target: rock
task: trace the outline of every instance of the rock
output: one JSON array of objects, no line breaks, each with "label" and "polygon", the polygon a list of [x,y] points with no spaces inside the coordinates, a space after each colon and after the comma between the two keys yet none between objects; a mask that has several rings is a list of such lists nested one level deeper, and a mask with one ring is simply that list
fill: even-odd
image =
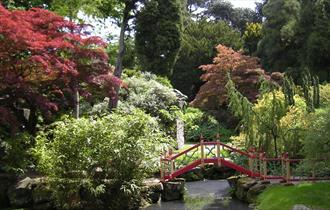
[{"label": "rock", "polygon": [[163,186],[159,179],[148,179],[144,181],[145,188],[146,194],[146,199],[151,201],[153,203],[157,203],[160,198],[162,190],[163,190]]},{"label": "rock", "polygon": [[228,183],[231,188],[236,189],[237,184],[238,180],[238,179],[242,178],[239,176],[232,176],[228,178],[227,179]]},{"label": "rock", "polygon": [[9,189],[7,194],[10,202],[10,205],[13,207],[31,207],[33,202],[32,194],[32,190],[36,183],[36,180],[34,180],[28,177],[26,177],[26,178],[18,182],[15,186],[11,186]]},{"label": "rock", "polygon": [[10,186],[14,184],[16,180],[16,177],[10,174],[0,174],[0,209],[9,207],[10,203],[9,204],[9,199],[7,195],[7,192]]},{"label": "rock", "polygon": [[167,182],[163,183],[163,188],[164,188],[161,195],[162,201],[183,200],[183,197],[185,189],[185,180],[183,179],[177,178],[177,179]]},{"label": "rock", "polygon": [[258,195],[261,193],[268,187],[269,183],[264,184],[261,182],[258,183],[250,188],[249,189],[247,192],[247,194],[246,198],[247,202],[251,203],[255,203]]},{"label": "rock", "polygon": [[239,179],[237,183],[238,186],[244,188],[244,189],[248,189],[254,185],[258,183],[257,182],[255,179],[248,177],[243,177]]},{"label": "rock", "polygon": [[235,196],[239,199],[245,201],[247,201],[247,193],[250,187],[254,186],[257,182],[257,181],[249,177],[242,177],[238,179],[236,188],[235,192]]},{"label": "rock", "polygon": [[41,204],[49,202],[53,201],[52,200],[52,192],[49,187],[45,184],[39,184],[33,189],[32,194],[33,203],[36,204]]},{"label": "rock", "polygon": [[293,206],[292,210],[311,210],[311,209],[304,205],[300,204],[297,204]]}]

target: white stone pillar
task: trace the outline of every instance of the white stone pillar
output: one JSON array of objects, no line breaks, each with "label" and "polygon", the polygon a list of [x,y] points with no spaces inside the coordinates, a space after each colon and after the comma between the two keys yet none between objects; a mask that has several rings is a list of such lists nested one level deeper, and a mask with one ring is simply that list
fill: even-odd
[{"label": "white stone pillar", "polygon": [[178,149],[181,149],[184,145],[184,121],[182,119],[178,118],[176,119],[177,131],[177,136],[176,134],[177,139]]}]

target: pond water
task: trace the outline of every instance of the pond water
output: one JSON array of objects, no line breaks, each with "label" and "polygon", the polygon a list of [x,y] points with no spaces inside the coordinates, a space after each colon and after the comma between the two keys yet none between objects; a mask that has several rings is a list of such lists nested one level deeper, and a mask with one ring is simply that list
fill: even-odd
[{"label": "pond water", "polygon": [[226,180],[204,180],[206,181],[187,182],[186,185],[187,191],[183,201],[177,201],[163,202],[159,201],[159,202],[141,210],[251,210],[248,205],[248,204],[232,198],[230,196],[230,188]]}]

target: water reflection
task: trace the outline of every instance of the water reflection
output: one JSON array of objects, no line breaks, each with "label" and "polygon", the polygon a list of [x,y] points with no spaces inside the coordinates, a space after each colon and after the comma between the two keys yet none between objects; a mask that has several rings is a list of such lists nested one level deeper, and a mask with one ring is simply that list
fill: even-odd
[{"label": "water reflection", "polygon": [[186,183],[187,192],[183,201],[159,202],[142,210],[251,210],[248,206],[248,204],[242,202],[231,198],[229,195],[230,188],[226,180],[206,180],[208,181],[190,182]]}]

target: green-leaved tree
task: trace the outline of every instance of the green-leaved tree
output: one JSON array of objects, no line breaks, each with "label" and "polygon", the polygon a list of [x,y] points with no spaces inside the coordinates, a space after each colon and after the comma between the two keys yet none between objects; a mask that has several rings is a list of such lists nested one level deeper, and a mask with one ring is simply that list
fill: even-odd
[{"label": "green-leaved tree", "polygon": [[177,59],[177,56],[181,46],[182,34],[182,24],[181,5],[179,0],[171,0],[167,1],[161,0],[148,0],[137,16],[136,25],[136,49],[138,58],[141,66],[144,71],[148,71],[163,76],[171,76],[173,71],[173,67]]}]

